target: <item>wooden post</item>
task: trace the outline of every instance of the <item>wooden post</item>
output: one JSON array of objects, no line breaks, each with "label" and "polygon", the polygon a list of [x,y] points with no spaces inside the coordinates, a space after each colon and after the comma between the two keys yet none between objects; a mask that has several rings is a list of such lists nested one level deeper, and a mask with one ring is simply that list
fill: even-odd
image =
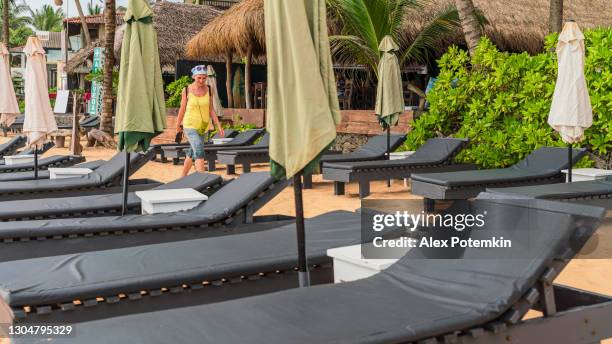
[{"label": "wooden post", "polygon": [[253,45],[254,44],[250,43],[247,52],[247,59],[245,69],[245,91],[246,105],[247,109],[252,109],[252,100],[253,102],[251,89],[252,83],[252,65]]},{"label": "wooden post", "polygon": [[82,96],[75,90],[73,93],[73,125],[71,138],[71,142],[70,146],[71,154],[76,155],[81,155],[83,148],[80,142],[80,133],[79,126],[80,112]]},{"label": "wooden post", "polygon": [[227,51],[225,56],[226,62],[226,81],[227,103],[227,108],[232,108],[233,106],[232,82],[232,60],[233,54],[229,51]]}]

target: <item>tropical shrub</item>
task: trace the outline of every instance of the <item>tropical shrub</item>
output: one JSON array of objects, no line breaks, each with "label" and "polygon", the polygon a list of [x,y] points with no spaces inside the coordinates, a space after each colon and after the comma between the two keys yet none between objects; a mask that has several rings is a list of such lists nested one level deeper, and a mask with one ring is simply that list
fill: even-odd
[{"label": "tropical shrub", "polygon": [[175,108],[180,107],[181,103],[183,89],[189,85],[193,80],[188,76],[184,76],[176,80],[166,86],[166,92],[169,96],[166,101],[166,107],[171,108]]},{"label": "tropical shrub", "polygon": [[[501,52],[486,38],[482,40],[471,62],[467,52],[452,46],[439,61],[440,73],[434,87],[428,97],[430,109],[415,121],[404,149],[414,150],[429,138],[439,136],[467,137],[471,140],[471,145],[458,156],[459,161],[473,163],[485,168],[505,167],[518,161],[535,149],[542,146],[565,146],[560,137],[547,123],[547,119],[556,82],[557,60],[554,48],[557,42],[557,34],[546,37],[546,51],[533,57],[526,53],[516,54]],[[575,146],[587,147],[591,152],[602,155],[612,153],[612,41],[612,28],[585,31],[585,43],[587,48],[585,64],[585,72],[593,109],[593,126],[587,130],[585,140]],[[582,161],[581,166],[591,165],[592,161]]]}]

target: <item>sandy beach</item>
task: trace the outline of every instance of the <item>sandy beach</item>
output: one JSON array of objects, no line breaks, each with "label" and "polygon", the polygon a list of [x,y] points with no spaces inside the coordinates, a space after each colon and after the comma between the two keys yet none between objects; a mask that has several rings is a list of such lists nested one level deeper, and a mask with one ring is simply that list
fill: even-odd
[{"label": "sandy beach", "polygon": [[[612,259],[574,259],[555,282],[557,283],[608,295],[612,295]],[[347,194],[343,196],[333,196],[333,182],[322,180],[320,176],[315,176],[313,189],[304,191],[304,207],[306,217],[312,217],[331,210],[342,209],[351,211],[360,207],[360,201],[356,184],[347,185]],[[148,178],[164,182],[172,181],[180,177],[182,166],[176,166],[171,163],[163,163],[151,161],[136,173],[131,178]],[[396,180],[392,184],[391,189],[387,187],[386,182],[372,182],[370,199],[420,199],[410,194],[409,187],[404,186],[404,182]],[[258,212],[257,215],[279,214],[288,215],[293,215],[294,202],[292,188],[287,188]],[[117,151],[100,147],[85,147],[83,153],[88,161],[111,158]],[[43,155],[48,156],[60,154],[69,154],[68,148],[54,148]],[[604,243],[601,239],[599,244],[607,245],[603,249],[612,257],[612,246],[611,239]],[[252,171],[262,171],[267,170],[267,164],[255,165]],[[219,164],[217,173],[225,177],[236,177],[226,175],[224,166]],[[237,167],[237,173],[241,173],[241,169]],[[7,139],[1,138],[0,143]],[[4,344],[0,339],[0,344]]]}]

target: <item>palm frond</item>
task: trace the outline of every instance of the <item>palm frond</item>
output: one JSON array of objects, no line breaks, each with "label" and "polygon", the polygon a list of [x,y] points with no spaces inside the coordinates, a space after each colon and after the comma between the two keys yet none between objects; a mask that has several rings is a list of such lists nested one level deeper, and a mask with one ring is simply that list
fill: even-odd
[{"label": "palm frond", "polygon": [[376,66],[379,58],[377,50],[372,50],[371,47],[367,46],[360,37],[347,35],[337,35],[330,37],[331,50],[336,62],[340,64],[345,64],[366,65],[376,70]]}]

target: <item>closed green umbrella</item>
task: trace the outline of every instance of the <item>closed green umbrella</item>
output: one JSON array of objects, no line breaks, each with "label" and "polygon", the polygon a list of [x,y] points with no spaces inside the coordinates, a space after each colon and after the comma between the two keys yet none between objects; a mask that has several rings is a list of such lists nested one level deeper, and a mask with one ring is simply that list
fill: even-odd
[{"label": "closed green umbrella", "polygon": [[153,11],[146,0],[129,0],[124,19],[127,24],[124,32],[121,55],[116,115],[115,120],[115,131],[119,136],[119,150],[126,150],[126,164],[124,174],[124,214],[127,194],[127,179],[129,175],[129,153],[148,150],[152,138],[164,131],[166,127],[166,117],[163,86],[156,33],[153,27]]},{"label": "closed green umbrella", "polygon": [[[377,93],[375,111],[380,123],[387,132],[387,158],[390,158],[390,127],[397,125],[400,115],[404,109],[403,90],[402,86],[401,71],[398,59],[395,53],[399,48],[390,35],[386,35],[379,45],[379,49],[383,54],[379,62],[378,69],[378,78]],[[390,180],[387,185],[390,186]]]},{"label": "closed green umbrella", "polygon": [[301,175],[313,173],[319,166],[319,159],[323,151],[332,143],[336,136],[336,126],[340,120],[339,108],[327,29],[325,0],[297,0],[289,1],[265,0],[265,18],[268,82],[267,115],[267,129],[270,135],[271,174],[276,177],[293,178],[296,210],[296,226],[297,230],[300,286],[309,285],[305,246],[305,238],[301,184]]}]

